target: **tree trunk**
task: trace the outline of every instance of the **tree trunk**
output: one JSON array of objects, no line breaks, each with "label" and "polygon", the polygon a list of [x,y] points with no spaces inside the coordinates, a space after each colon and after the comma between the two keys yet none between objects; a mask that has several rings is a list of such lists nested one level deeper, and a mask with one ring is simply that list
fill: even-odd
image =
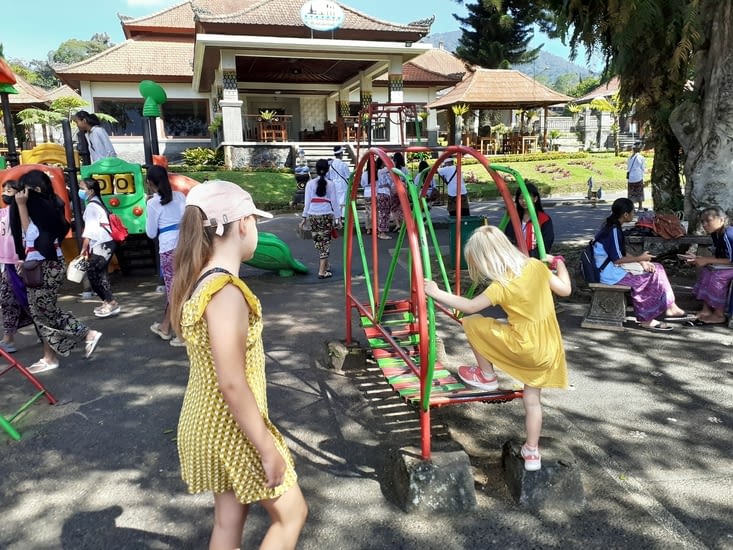
[{"label": "tree trunk", "polygon": [[656,119],[651,121],[651,126],[654,145],[654,160],[651,177],[652,187],[652,197],[655,211],[678,211],[683,209],[683,200],[680,183],[680,156],[678,142],[668,124],[655,123]]},{"label": "tree trunk", "polygon": [[685,192],[685,211],[694,228],[699,210],[715,204],[721,207],[733,218],[733,186],[731,182],[731,170],[733,166],[733,0],[707,0],[700,8],[700,13],[706,18],[704,36],[708,37],[707,49],[698,50],[695,66],[694,96],[675,109],[670,116],[670,123],[684,151],[685,157],[684,171],[686,179]]}]

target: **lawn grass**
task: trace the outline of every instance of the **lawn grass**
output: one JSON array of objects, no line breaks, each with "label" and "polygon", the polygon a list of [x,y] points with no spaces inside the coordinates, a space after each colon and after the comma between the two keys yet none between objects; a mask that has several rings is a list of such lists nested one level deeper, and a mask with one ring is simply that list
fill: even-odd
[{"label": "lawn grass", "polygon": [[[592,153],[581,158],[565,159],[537,160],[525,161],[519,156],[497,158],[496,164],[516,170],[526,180],[536,184],[542,195],[573,194],[585,195],[587,191],[587,182],[589,177],[593,177],[594,189],[613,190],[626,189],[626,155],[616,157],[613,153]],[[296,187],[294,174],[262,171],[245,172],[239,171],[214,170],[208,171],[181,172],[198,181],[221,179],[237,183],[250,192],[258,207],[272,211],[285,211],[292,210],[291,203]],[[472,200],[490,200],[498,197],[496,186],[486,170],[474,161],[463,166],[464,178],[468,181],[474,178],[477,183],[468,183],[468,190]],[[653,157],[647,155],[647,172],[650,173]],[[512,190],[517,188],[511,177],[507,176],[506,180]]]}]

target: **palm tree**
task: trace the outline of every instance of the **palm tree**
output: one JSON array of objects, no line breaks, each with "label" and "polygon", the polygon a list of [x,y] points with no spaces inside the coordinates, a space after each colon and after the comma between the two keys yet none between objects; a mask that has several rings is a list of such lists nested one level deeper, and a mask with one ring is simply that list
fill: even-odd
[{"label": "palm tree", "polygon": [[615,156],[619,156],[620,147],[619,144],[619,117],[621,113],[621,106],[618,98],[618,94],[615,94],[609,98],[603,97],[594,98],[590,104],[591,109],[602,113],[605,112],[610,114],[612,120],[611,127],[610,127],[614,142],[614,150]]}]

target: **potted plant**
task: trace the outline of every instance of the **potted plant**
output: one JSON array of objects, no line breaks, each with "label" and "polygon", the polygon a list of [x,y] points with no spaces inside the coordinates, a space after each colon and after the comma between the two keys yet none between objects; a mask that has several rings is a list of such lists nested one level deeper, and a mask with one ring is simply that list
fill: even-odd
[{"label": "potted plant", "polygon": [[266,110],[260,110],[260,120],[263,121],[267,122],[272,121],[275,119],[277,113],[273,110],[264,109]]}]

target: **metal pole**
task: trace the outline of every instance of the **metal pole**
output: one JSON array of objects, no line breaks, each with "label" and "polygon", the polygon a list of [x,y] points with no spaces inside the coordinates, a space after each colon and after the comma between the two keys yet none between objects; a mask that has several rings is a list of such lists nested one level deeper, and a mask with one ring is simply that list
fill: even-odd
[{"label": "metal pole", "polygon": [[9,102],[8,93],[2,92],[0,95],[3,113],[4,124],[7,141],[7,146],[8,152],[6,156],[7,164],[11,167],[18,165],[18,155],[15,143],[15,137],[11,111]]},{"label": "metal pole", "polygon": [[67,180],[74,218],[75,238],[80,251],[82,244],[82,234],[83,230],[82,221],[83,217],[80,199],[78,195],[78,191],[77,168],[75,164],[75,158],[73,149],[71,128],[68,119],[61,122],[64,140],[67,163],[67,167],[65,171],[67,175]]},{"label": "metal pole", "polygon": [[157,121],[157,117],[149,117],[148,122],[150,128],[150,132],[152,151],[152,155],[160,155],[156,121]]},{"label": "metal pole", "polygon": [[89,147],[85,132],[79,131],[77,133],[77,149],[79,153],[81,165],[90,165],[91,161]]},{"label": "metal pole", "polygon": [[151,134],[150,127],[148,123],[148,117],[144,117],[143,131],[144,151],[145,160],[146,168],[149,168],[153,166]]}]

